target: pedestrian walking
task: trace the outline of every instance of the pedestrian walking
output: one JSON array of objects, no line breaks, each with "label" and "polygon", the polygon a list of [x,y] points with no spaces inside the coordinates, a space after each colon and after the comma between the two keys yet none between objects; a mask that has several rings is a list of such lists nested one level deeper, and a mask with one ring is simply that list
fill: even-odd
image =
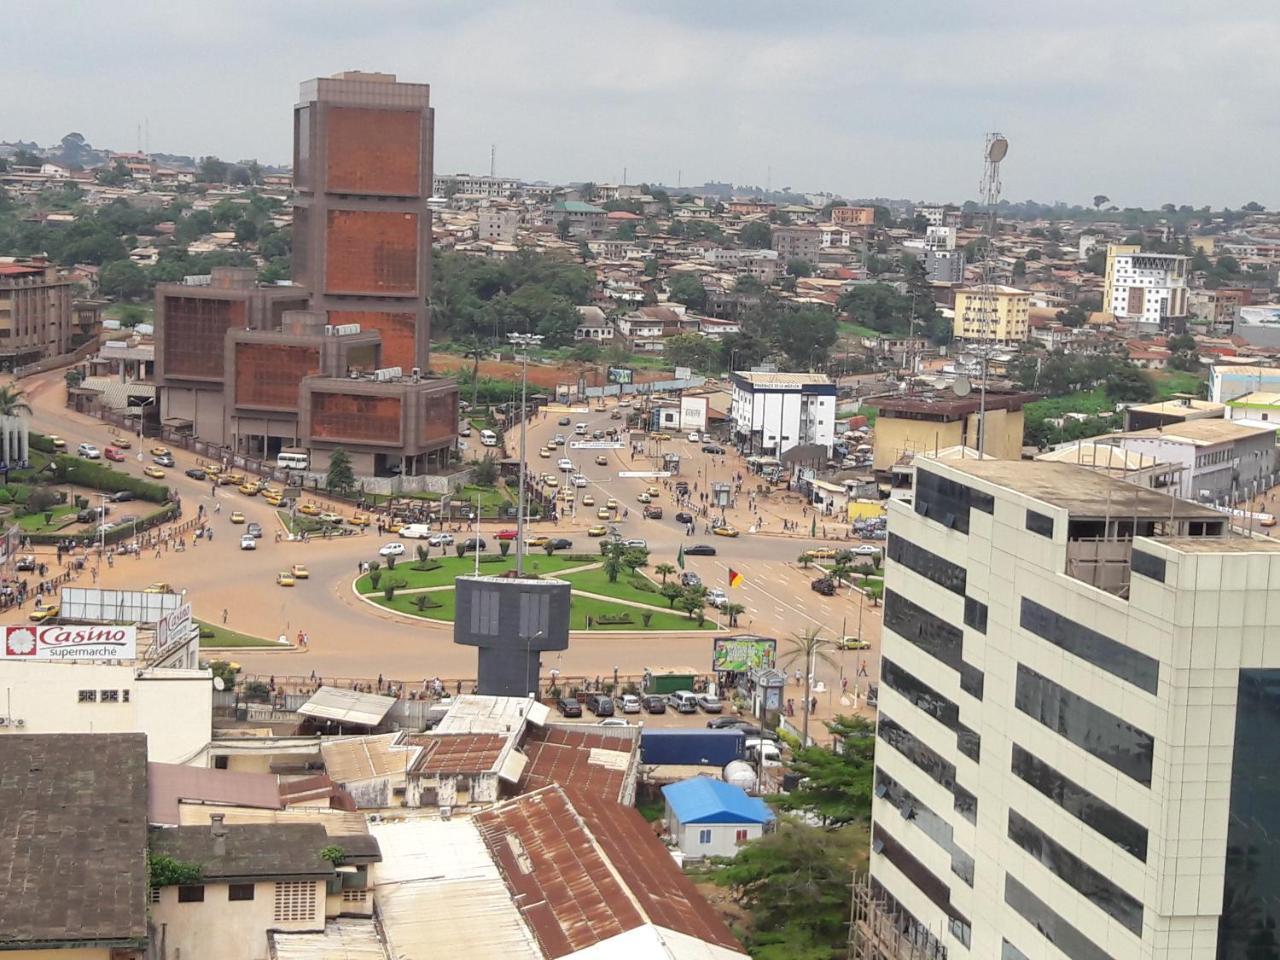
[{"label": "pedestrian walking", "polygon": [[222,624],[225,625],[228,621],[228,617],[229,613],[227,608],[224,608],[222,612],[221,619]]}]

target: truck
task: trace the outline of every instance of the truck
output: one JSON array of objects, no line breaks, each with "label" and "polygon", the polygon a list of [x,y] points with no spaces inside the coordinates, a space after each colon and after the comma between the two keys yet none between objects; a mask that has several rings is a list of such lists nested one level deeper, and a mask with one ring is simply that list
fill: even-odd
[{"label": "truck", "polygon": [[680,690],[693,689],[695,680],[700,674],[691,668],[674,668],[660,672],[645,670],[643,689],[645,694],[656,694],[665,695]]},{"label": "truck", "polygon": [[647,765],[696,765],[722,767],[728,763],[745,757],[745,734],[741,729],[667,728],[644,728],[641,733],[641,762]]}]

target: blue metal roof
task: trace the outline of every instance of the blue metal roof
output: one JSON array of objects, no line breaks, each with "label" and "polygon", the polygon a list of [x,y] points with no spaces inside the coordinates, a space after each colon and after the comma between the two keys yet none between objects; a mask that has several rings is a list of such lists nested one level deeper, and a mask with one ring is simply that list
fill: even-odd
[{"label": "blue metal roof", "polygon": [[739,787],[708,777],[694,777],[687,780],[664,786],[662,792],[676,818],[683,824],[714,823],[765,823],[774,820],[773,814],[762,800],[750,796]]}]

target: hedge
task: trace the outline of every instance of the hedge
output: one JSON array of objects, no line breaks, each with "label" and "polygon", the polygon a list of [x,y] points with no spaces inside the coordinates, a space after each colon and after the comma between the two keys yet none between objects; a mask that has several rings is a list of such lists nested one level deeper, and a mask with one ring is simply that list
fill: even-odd
[{"label": "hedge", "polygon": [[49,454],[57,454],[58,450],[54,446],[52,442],[47,436],[33,431],[29,431],[29,444],[30,448]]},{"label": "hedge", "polygon": [[169,498],[169,487],[147,481],[122,472],[100,463],[64,454],[54,457],[54,475],[59,483],[71,482],[77,485],[112,493],[128,490],[141,499],[156,503],[165,503]]},{"label": "hedge", "polygon": [[[135,524],[124,525],[111,529],[102,535],[102,542],[109,546],[133,538],[135,529],[139,532],[179,518],[182,513],[177,503],[168,503],[162,509],[147,517],[141,519]],[[33,545],[53,545],[70,537],[87,545],[97,543],[99,538],[95,531],[92,535],[88,533],[73,534],[59,533],[36,533],[25,535]]]}]

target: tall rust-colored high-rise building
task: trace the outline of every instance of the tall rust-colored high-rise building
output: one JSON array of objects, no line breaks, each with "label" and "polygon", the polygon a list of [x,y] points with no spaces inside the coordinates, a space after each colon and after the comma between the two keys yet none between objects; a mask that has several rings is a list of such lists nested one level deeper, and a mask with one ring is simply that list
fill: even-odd
[{"label": "tall rust-colored high-rise building", "polygon": [[312,471],[326,470],[331,452],[340,447],[350,455],[354,470],[365,477],[414,476],[446,467],[455,448],[459,392],[455,381],[423,375],[428,362],[431,219],[426,203],[431,190],[433,118],[427,85],[400,83],[388,74],[346,73],[304,82],[295,112],[295,204],[292,284],[260,285],[253,270],[215,268],[212,276],[156,286],[156,366],[164,424],[255,457],[272,458],[285,448],[306,448]]},{"label": "tall rust-colored high-rise building", "polygon": [[294,114],[294,185],[297,193],[294,210],[293,277],[311,290],[311,310],[325,312],[331,325],[358,323],[363,330],[374,329],[382,334],[384,365],[426,368],[429,350],[429,317],[431,214],[426,201],[431,196],[434,113],[429,104],[429,85],[399,82],[390,74],[347,72],[331,78],[319,78],[304,82]]}]

